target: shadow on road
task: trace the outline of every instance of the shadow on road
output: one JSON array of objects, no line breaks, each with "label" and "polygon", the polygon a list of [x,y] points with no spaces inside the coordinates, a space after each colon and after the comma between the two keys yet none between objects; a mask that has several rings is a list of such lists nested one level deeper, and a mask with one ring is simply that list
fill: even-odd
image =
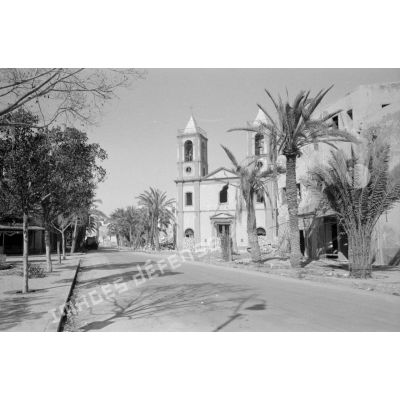
[{"label": "shadow on road", "polygon": [[[232,316],[225,322],[217,327],[214,331],[218,331],[223,329],[233,321],[246,313],[246,311],[242,309],[244,305],[255,301],[257,302],[247,309],[252,310],[252,307],[261,307],[253,310],[265,309],[265,301],[261,306],[256,294],[251,292],[249,289],[236,286],[208,283],[200,283],[198,284],[185,284],[148,287],[139,292],[128,294],[133,298],[108,299],[107,301],[111,307],[107,307],[106,311],[95,313],[95,310],[91,310],[91,316],[98,318],[109,316],[104,319],[94,321],[75,328],[79,331],[86,331],[102,329],[112,324],[120,319],[133,320],[144,318],[156,318],[168,314],[175,317],[181,315],[185,312],[189,311],[196,313],[209,312],[215,310],[233,310]],[[134,331],[134,325],[132,327]]]}]

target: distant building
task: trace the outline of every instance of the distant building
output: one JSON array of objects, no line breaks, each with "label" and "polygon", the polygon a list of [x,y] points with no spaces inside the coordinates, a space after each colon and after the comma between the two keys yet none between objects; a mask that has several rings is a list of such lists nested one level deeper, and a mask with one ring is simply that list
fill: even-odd
[{"label": "distant building", "polygon": [[[0,223],[0,254],[13,255],[17,255],[22,254],[23,248],[23,238],[22,223],[17,223],[9,224],[2,222],[4,223]],[[33,225],[28,227],[28,248],[30,254],[39,254],[45,252],[44,231],[44,228],[39,226]],[[55,241],[53,241],[53,250],[55,250]]]}]

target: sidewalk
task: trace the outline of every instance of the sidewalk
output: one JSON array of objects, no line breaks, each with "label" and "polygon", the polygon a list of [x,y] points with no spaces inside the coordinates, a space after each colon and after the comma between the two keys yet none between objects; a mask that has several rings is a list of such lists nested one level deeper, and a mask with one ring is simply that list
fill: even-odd
[{"label": "sidewalk", "polygon": [[[291,269],[289,260],[266,256],[261,264],[256,264],[251,261],[247,253],[242,253],[236,256],[232,262],[222,260],[221,255],[218,252],[214,253],[210,253],[203,257],[198,258],[194,255],[194,263],[211,265],[228,268],[238,269],[279,276],[284,278],[305,280],[310,281],[350,287],[354,289],[379,292],[391,295],[400,296],[400,266],[384,267],[373,268],[372,278],[366,279],[358,279],[349,277],[348,268],[339,263],[322,260],[316,260],[309,263],[303,268],[299,269]],[[171,251],[165,252],[146,251],[141,253],[163,257],[167,257],[178,252]]]},{"label": "sidewalk", "polygon": [[372,271],[372,277],[367,279],[359,279],[350,277],[347,264],[323,259],[311,261],[302,268],[298,269],[292,269],[288,260],[284,260],[277,258],[271,258],[266,260],[260,265],[256,265],[249,260],[238,260],[231,262],[225,262],[226,265],[233,268],[248,269],[258,271],[269,274],[278,275],[284,277],[311,281],[327,283],[334,285],[341,285],[368,291],[374,291],[391,295],[400,296],[400,266],[388,266],[374,267]]},{"label": "sidewalk", "polygon": [[[29,279],[29,289],[32,291],[26,294],[16,293],[21,290],[22,282],[22,277],[19,275],[22,269],[22,257],[7,257],[7,263],[15,265],[12,269],[0,270],[0,331],[25,331],[32,332],[37,331],[56,332],[60,321],[60,307],[62,307],[67,299],[80,260],[83,256],[81,253],[66,257],[68,258],[59,266],[55,255],[52,256],[53,264],[53,273],[47,273],[45,277],[41,278],[33,278]],[[30,262],[37,263],[45,265],[45,255],[39,256],[30,256]],[[56,319],[51,311],[57,309]]]}]

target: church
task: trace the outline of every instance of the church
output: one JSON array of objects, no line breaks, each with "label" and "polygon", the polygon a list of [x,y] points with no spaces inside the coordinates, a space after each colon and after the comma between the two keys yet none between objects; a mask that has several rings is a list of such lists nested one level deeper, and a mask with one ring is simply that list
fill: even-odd
[{"label": "church", "polygon": [[[177,186],[177,249],[188,248],[195,246],[207,247],[222,234],[229,234],[233,242],[233,248],[239,250],[247,250],[247,235],[246,213],[244,209],[241,218],[236,218],[236,196],[238,177],[233,170],[221,167],[210,172],[208,164],[208,140],[207,133],[199,126],[192,114],[184,130],[178,131],[177,142],[177,178],[175,182]],[[270,210],[262,197],[256,199],[256,209],[257,231],[261,244],[269,240],[273,226]],[[268,154],[266,141],[263,136],[249,133],[248,137],[247,156]],[[254,122],[255,123],[265,116],[260,111]],[[259,162],[263,163],[263,157]]]}]

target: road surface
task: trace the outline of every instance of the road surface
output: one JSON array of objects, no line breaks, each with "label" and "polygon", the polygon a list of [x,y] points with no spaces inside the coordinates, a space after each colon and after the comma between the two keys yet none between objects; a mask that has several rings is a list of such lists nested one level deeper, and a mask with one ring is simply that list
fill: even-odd
[{"label": "road surface", "polygon": [[[400,331],[400,297],[320,283],[303,281],[260,273],[181,261],[177,256],[173,257],[170,264],[166,264],[166,256],[108,250],[88,254],[83,262],[74,293],[71,314],[66,330],[87,331],[316,331]],[[162,264],[150,274],[145,273],[145,268],[150,269],[148,259]]]}]

